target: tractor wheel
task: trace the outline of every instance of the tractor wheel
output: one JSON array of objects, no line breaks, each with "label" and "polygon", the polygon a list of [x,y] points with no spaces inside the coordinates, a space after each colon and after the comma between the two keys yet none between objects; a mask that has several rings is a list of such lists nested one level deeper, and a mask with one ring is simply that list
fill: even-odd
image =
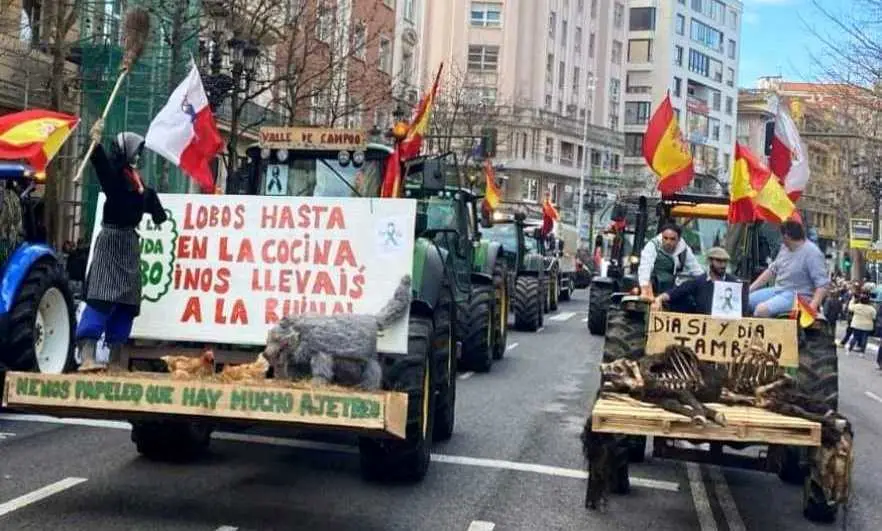
[{"label": "tractor wheel", "polygon": [[131,441],[135,443],[138,452],[146,458],[155,461],[182,462],[191,461],[203,455],[208,449],[213,426],[204,423],[184,421],[132,421]]},{"label": "tractor wheel", "polygon": [[591,285],[589,295],[588,328],[592,335],[604,335],[607,325],[607,315],[611,302],[610,300],[613,292],[610,288],[600,285]]},{"label": "tractor wheel", "polygon": [[560,301],[570,301],[574,290],[574,282],[571,276],[563,278],[560,294]]},{"label": "tractor wheel", "polygon": [[9,348],[0,353],[0,364],[11,370],[58,374],[74,370],[77,366],[74,350],[76,322],[73,301],[65,273],[61,267],[52,260],[43,259],[35,263],[25,276],[10,312],[10,329]]},{"label": "tractor wheel", "polygon": [[498,260],[494,267],[493,281],[496,298],[495,299],[494,336],[495,340],[493,354],[493,360],[499,360],[503,358],[507,347],[508,315],[510,306],[510,296],[508,286],[508,277],[507,268],[502,260]]},{"label": "tractor wheel", "polygon": [[549,275],[549,289],[548,291],[549,303],[548,307],[550,311],[556,311],[558,308],[560,289],[561,289],[559,272],[555,270]]},{"label": "tractor wheel", "polygon": [[[613,306],[609,308],[603,356],[603,362],[609,362],[620,358],[641,359],[645,354],[646,330],[646,323],[647,313],[640,311],[627,311],[618,306]],[[643,462],[645,458],[647,440],[645,436],[627,436],[623,442],[627,447],[630,461],[636,463]]]},{"label": "tractor wheel", "polygon": [[513,300],[513,307],[515,315],[515,325],[517,329],[534,332],[543,326],[543,314],[542,310],[543,296],[538,278],[534,277],[518,277],[516,281],[515,290]]},{"label": "tractor wheel", "polygon": [[462,357],[465,367],[469,370],[482,373],[489,372],[492,366],[494,351],[494,331],[496,327],[495,294],[493,286],[475,284],[468,307],[462,309],[457,316],[460,321],[460,329],[465,332]]},{"label": "tractor wheel", "polygon": [[827,523],[835,522],[839,507],[847,504],[849,499],[853,466],[853,433],[849,427],[840,433],[840,439],[825,446],[808,449],[808,470],[803,485],[803,514],[808,520]]},{"label": "tractor wheel", "polygon": [[434,317],[434,331],[432,347],[437,387],[436,406],[434,419],[433,436],[433,441],[443,441],[451,438],[454,430],[455,418],[456,380],[457,369],[455,345],[456,340],[452,323],[454,306],[452,296],[448,288],[443,288],[441,296]]},{"label": "tractor wheel", "polygon": [[435,404],[434,381],[434,371],[429,357],[434,330],[433,319],[412,314],[409,323],[409,337],[408,354],[404,356],[396,355],[386,359],[383,378],[385,389],[408,392],[408,403],[406,440],[378,439],[363,437],[359,439],[361,473],[364,479],[371,481],[381,481],[386,480],[416,482],[424,478],[430,464],[430,449],[433,433]]}]

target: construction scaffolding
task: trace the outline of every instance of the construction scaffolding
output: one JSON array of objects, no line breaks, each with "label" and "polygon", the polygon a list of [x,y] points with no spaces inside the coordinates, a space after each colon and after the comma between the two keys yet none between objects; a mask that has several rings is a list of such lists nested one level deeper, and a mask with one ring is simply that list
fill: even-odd
[{"label": "construction scaffolding", "polygon": [[[151,120],[166,102],[170,93],[186,74],[191,60],[198,52],[198,40],[201,6],[199,0],[84,0],[79,18],[80,44],[79,49],[82,102],[80,112],[82,126],[78,130],[78,146],[88,146],[88,129],[101,116],[119,72],[122,55],[122,28],[127,8],[138,6],[147,8],[151,14],[151,37],[144,52],[126,79],[105,121],[106,140],[118,132],[131,131],[145,136]],[[89,238],[93,229],[99,187],[93,169],[88,165],[73,205],[73,234]],[[188,190],[188,179],[175,167],[146,149],[141,164],[142,176],[149,185],[167,193],[182,193]],[[167,173],[167,182],[163,184],[163,172]]]}]

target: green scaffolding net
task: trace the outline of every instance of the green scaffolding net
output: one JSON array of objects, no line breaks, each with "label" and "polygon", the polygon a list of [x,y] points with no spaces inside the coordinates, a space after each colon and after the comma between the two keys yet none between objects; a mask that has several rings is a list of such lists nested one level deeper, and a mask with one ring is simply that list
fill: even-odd
[{"label": "green scaffolding net", "polygon": [[[122,57],[123,25],[127,9],[138,6],[147,8],[151,15],[151,32],[147,47],[124,82],[105,120],[105,147],[117,132],[130,131],[145,135],[152,119],[165,104],[171,91],[186,75],[192,58],[198,53],[198,29],[201,7],[198,0],[86,0],[82,5],[79,18],[81,65],[82,107],[80,113],[83,125],[78,133],[85,136],[91,126],[101,115],[118,76]],[[168,193],[182,193],[187,191],[189,185],[188,178],[175,167],[157,155],[145,150],[140,169],[143,177],[149,185]],[[92,165],[87,165],[83,180],[81,219],[82,234],[89,239],[94,225],[96,203],[100,189]],[[167,185],[160,188],[163,171],[167,172]]]}]

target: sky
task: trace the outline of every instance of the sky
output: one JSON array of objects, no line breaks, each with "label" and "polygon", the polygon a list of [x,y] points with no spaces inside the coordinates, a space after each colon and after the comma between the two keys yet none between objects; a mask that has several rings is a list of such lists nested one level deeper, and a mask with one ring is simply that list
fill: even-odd
[{"label": "sky", "polygon": [[[738,86],[744,88],[755,88],[758,77],[781,75],[787,80],[802,81],[817,81],[819,69],[816,61],[810,55],[824,54],[825,46],[818,42],[817,33],[828,35],[836,26],[817,9],[812,0],[742,0],[744,11],[742,15],[740,64]],[[824,8],[839,13],[850,4],[860,0],[814,0]]]}]

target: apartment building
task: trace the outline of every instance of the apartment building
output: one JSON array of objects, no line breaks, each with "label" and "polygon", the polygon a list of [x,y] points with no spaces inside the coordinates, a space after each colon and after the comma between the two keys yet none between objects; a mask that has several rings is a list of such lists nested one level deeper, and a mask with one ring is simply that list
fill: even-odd
[{"label": "apartment building", "polygon": [[654,179],[642,156],[642,142],[647,122],[668,91],[684,135],[693,152],[696,174],[693,190],[707,192],[724,192],[732,169],[735,138],[737,93],[736,84],[740,51],[740,29],[742,21],[742,3],[738,0],[630,0],[628,4],[627,69],[624,92],[625,120],[625,167],[627,173]]},{"label": "apartment building", "polygon": [[[446,64],[445,90],[449,90],[453,79],[463,83],[470,102],[493,107],[498,127],[498,150],[494,161],[504,166],[497,173],[503,180],[502,190],[507,200],[541,202],[547,192],[558,207],[565,223],[574,223],[576,216],[580,174],[586,157],[590,162],[588,172],[597,176],[618,176],[621,170],[624,142],[621,130],[624,109],[621,103],[626,20],[625,0],[447,0],[427,2],[422,56],[424,84],[442,61]],[[589,154],[584,153],[583,134],[587,139]]]},{"label": "apartment building", "polygon": [[393,78],[392,83],[393,95],[397,104],[410,110],[418,101],[421,94],[425,89],[420,84],[422,77],[421,47],[425,10],[423,5],[432,0],[387,0],[395,3],[395,35],[392,65]]}]

